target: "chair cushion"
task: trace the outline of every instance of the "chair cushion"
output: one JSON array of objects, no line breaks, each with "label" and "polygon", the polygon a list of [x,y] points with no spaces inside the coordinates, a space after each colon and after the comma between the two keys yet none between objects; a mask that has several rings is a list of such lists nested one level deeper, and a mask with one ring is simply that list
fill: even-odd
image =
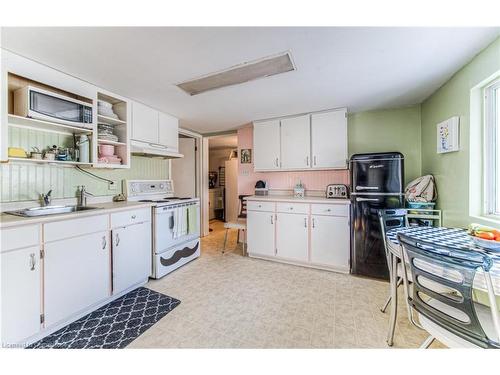
[{"label": "chair cushion", "polygon": [[239,221],[237,222],[228,222],[224,223],[224,228],[229,229],[234,229],[245,230],[246,228],[246,222]]}]

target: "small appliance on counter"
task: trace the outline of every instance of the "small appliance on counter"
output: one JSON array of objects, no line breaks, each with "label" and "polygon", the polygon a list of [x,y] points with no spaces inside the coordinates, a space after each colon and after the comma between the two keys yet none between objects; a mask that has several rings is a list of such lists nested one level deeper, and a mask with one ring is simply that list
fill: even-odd
[{"label": "small appliance on counter", "polygon": [[337,199],[347,199],[348,197],[348,188],[346,185],[342,184],[328,184],[326,190],[326,198]]},{"label": "small appliance on counter", "polygon": [[267,196],[269,192],[268,190],[267,183],[268,182],[260,180],[256,182],[255,187],[255,195],[262,196]]}]

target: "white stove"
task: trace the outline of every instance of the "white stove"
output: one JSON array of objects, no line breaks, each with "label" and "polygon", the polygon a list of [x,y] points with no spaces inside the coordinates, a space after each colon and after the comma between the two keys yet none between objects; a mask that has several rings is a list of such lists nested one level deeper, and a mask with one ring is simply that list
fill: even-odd
[{"label": "white stove", "polygon": [[173,180],[125,180],[123,189],[128,201],[147,202],[152,203],[152,235],[153,243],[152,250],[153,264],[151,278],[160,278],[192,260],[200,256],[200,206],[198,198],[174,197]]}]

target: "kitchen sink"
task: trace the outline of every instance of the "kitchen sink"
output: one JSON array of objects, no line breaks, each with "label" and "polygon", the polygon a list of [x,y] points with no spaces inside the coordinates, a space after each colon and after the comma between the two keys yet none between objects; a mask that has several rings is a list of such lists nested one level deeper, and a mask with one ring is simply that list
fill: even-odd
[{"label": "kitchen sink", "polygon": [[25,217],[33,217],[60,214],[100,209],[100,207],[82,206],[70,206],[72,205],[64,206],[52,206],[37,207],[24,209],[14,211],[7,211],[4,213],[8,214]]}]

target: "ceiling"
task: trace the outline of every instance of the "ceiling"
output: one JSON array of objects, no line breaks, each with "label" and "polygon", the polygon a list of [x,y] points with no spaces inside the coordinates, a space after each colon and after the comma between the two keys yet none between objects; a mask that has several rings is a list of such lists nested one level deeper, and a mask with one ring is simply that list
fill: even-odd
[{"label": "ceiling", "polygon": [[[253,120],[347,106],[350,112],[405,106],[422,102],[500,34],[500,28],[453,28],[285,27],[278,28],[258,27],[237,28],[167,27],[102,27],[38,28],[2,28],[2,47],[54,67],[114,92],[149,105],[180,118],[182,127],[205,133],[223,131],[236,128]],[[192,96],[179,89],[175,84],[237,65],[289,50],[298,70]]]},{"label": "ceiling", "polygon": [[233,135],[228,135],[214,136],[209,138],[209,148],[212,149],[236,148],[238,147],[237,135],[235,134],[231,134]]}]

